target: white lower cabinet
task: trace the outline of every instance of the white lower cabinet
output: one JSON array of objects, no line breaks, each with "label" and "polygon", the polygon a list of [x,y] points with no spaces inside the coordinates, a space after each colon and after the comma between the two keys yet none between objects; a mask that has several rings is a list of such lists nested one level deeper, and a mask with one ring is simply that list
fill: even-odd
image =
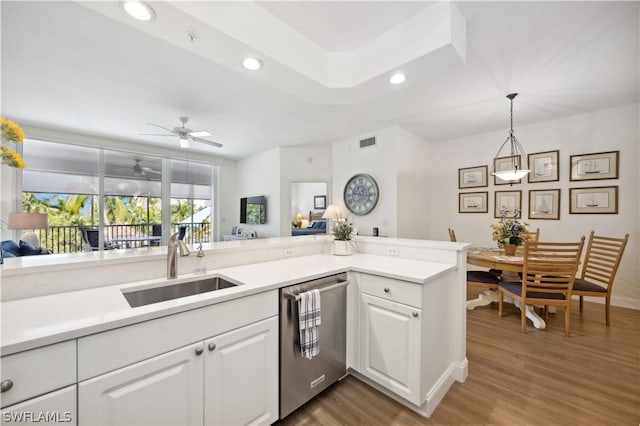
[{"label": "white lower cabinet", "polygon": [[422,311],[418,308],[394,302],[365,294],[361,294],[360,319],[360,368],[362,374],[407,400],[417,405],[421,405],[423,401],[420,394],[421,373],[421,343]]},{"label": "white lower cabinet", "polygon": [[122,425],[215,425],[270,424],[278,419],[278,323],[277,317],[273,317],[152,358],[79,383],[79,424]]},{"label": "white lower cabinet", "polygon": [[202,398],[203,378],[203,343],[199,342],[140,362],[80,383],[78,392],[79,424],[85,425],[203,425],[203,402]]},{"label": "white lower cabinet", "polygon": [[76,424],[76,384],[8,407],[1,411],[1,425],[63,425]]},{"label": "white lower cabinet", "polygon": [[208,425],[230,425],[263,424],[268,425],[278,420],[278,318],[274,317],[205,341],[204,390],[204,422]]}]

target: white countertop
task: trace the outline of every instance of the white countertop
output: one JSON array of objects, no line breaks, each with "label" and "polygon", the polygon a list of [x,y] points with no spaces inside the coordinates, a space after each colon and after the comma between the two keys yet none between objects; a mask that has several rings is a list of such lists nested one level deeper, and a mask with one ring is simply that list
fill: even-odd
[{"label": "white countertop", "polygon": [[[2,355],[6,355],[160,317],[230,300],[332,274],[348,271],[358,271],[423,284],[450,270],[455,269],[457,265],[366,254],[355,254],[351,256],[336,256],[320,254],[226,268],[210,271],[205,275],[185,274],[174,280],[158,279],[16,300],[1,303],[2,330],[0,349]],[[198,278],[220,276],[239,285],[235,287],[176,299],[135,308],[131,308],[122,294],[122,289],[139,289],[189,281]]]}]

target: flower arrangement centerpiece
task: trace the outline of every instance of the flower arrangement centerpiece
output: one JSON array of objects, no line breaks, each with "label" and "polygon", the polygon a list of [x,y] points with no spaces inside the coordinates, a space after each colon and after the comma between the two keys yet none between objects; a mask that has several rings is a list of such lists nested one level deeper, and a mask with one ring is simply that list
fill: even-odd
[{"label": "flower arrangement centerpiece", "polygon": [[0,146],[2,158],[2,163],[13,167],[22,169],[26,167],[26,165],[20,154],[15,150],[11,148],[11,143],[21,144],[26,136],[20,126],[16,123],[3,117],[0,117],[1,144]]},{"label": "flower arrangement centerpiece", "polygon": [[497,242],[499,247],[504,248],[506,253],[509,255],[514,255],[517,246],[522,245],[524,241],[530,238],[530,234],[527,228],[528,224],[527,222],[519,222],[520,210],[518,209],[513,210],[501,209],[499,222],[490,224],[493,230],[492,239]]}]

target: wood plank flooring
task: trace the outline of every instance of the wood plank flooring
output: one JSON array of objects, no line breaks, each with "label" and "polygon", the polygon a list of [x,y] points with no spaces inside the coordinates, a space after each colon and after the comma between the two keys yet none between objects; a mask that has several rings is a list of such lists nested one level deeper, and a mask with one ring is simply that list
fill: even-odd
[{"label": "wood plank flooring", "polygon": [[[537,330],[528,322],[527,334],[520,334],[519,311],[508,304],[507,316],[498,318],[497,305],[477,308],[467,314],[467,357],[469,361],[469,373],[465,383],[455,383],[430,418],[424,418],[352,377],[345,378],[277,424],[285,425],[528,425],[640,425],[640,311],[612,307],[610,328],[604,325],[604,305],[585,302],[585,312],[580,316],[576,300],[572,306],[571,337],[564,337],[562,309],[550,316],[545,330]],[[469,290],[469,298],[475,297],[475,291]]]}]

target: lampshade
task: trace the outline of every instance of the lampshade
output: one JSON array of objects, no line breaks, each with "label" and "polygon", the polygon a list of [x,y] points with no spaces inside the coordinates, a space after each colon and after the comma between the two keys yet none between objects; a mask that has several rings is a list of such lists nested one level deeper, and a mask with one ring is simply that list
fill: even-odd
[{"label": "lampshade", "polygon": [[[513,124],[513,100],[517,95],[517,93],[513,93],[506,96],[510,101],[510,130],[509,135],[503,143],[494,158],[494,169],[491,174],[503,180],[512,182],[519,180],[528,174],[531,171],[522,167],[522,162],[527,160],[527,154],[514,135]],[[509,150],[502,154],[503,149],[508,144]],[[496,170],[498,159],[500,159],[500,169]]]},{"label": "lampshade", "polygon": [[26,212],[13,212],[9,213],[8,224],[9,229],[23,230],[28,229],[33,229],[48,228],[48,214],[44,213]]},{"label": "lampshade", "polygon": [[338,207],[334,205],[329,205],[322,216],[323,219],[339,219],[340,217],[340,212]]}]

